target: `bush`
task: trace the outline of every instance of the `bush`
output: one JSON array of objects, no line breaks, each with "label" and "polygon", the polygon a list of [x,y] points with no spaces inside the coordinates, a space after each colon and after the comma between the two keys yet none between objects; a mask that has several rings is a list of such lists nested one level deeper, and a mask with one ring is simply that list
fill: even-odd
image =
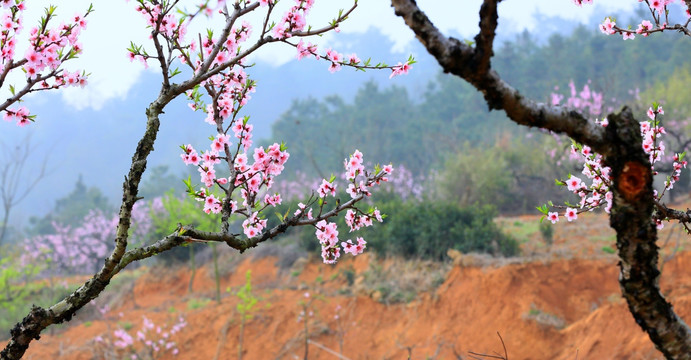
[{"label": "bush", "polygon": [[[437,177],[436,186],[437,198],[455,202],[461,206],[466,207],[477,203],[495,205],[501,214],[517,214],[534,211],[536,204],[544,203],[551,199],[563,197],[560,187],[554,186],[554,179],[569,171],[570,163],[560,159],[561,153],[555,150],[547,151],[550,146],[553,150],[558,145],[552,140],[547,140],[544,145],[525,138],[519,141],[507,133],[498,138],[494,145],[486,147],[473,147],[467,142],[458,153],[449,157]],[[517,135],[523,137],[529,135],[524,130],[520,130]],[[478,161],[478,159],[488,159],[485,161]]]},{"label": "bush", "polygon": [[552,245],[553,244],[554,228],[551,223],[549,223],[546,219],[539,224],[539,230],[542,236],[543,240],[548,247]]},{"label": "bush", "polygon": [[502,233],[493,221],[496,214],[495,208],[488,206],[480,206],[462,207],[456,204],[446,202],[428,203],[407,202],[397,204],[389,203],[383,211],[390,215],[387,219],[386,224],[379,229],[368,231],[368,244],[377,252],[386,255],[396,255],[408,258],[417,258],[435,260],[444,260],[448,249],[455,249],[465,253],[472,252],[489,253],[495,255],[512,256],[518,254],[518,245],[515,240]]}]

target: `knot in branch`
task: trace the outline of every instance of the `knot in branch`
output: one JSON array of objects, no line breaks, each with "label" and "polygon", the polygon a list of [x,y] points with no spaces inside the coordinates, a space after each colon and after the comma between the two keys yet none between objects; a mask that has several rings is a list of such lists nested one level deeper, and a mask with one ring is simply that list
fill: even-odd
[{"label": "knot in branch", "polygon": [[630,161],[625,163],[623,168],[616,182],[619,192],[625,197],[627,201],[634,201],[641,193],[645,188],[647,179],[650,175],[650,168],[643,165],[638,162]]}]

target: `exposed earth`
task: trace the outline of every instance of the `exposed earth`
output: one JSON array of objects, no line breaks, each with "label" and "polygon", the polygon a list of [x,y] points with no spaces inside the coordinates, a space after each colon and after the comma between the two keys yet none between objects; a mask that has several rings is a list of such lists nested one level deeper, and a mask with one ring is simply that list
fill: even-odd
[{"label": "exposed earth", "polygon": [[[635,323],[620,295],[616,257],[611,254],[615,237],[604,215],[590,214],[573,223],[562,221],[555,226],[554,244],[546,246],[537,227],[537,216],[498,219],[503,228],[521,241],[523,256],[515,259],[493,259],[488,256],[451,254],[456,259],[445,264],[379,259],[368,253],[353,259],[349,256],[334,266],[301,259],[281,270],[282,256],[237,255],[227,251],[221,258],[221,303],[214,301],[215,285],[211,262],[196,271],[192,293],[188,288],[191,272],[186,265],[170,270],[159,267],[139,269],[123,273],[97,304],[81,311],[69,326],[46,333],[32,344],[24,359],[118,359],[131,357],[106,344],[115,340],[112,332],[123,327],[134,339],[136,350],[143,347],[134,334],[142,325],[144,315],[167,330],[182,316],[188,324],[179,332],[170,336],[179,352],[175,357],[169,352],[159,354],[158,359],[237,359],[240,328],[237,291],[245,282],[246,271],[251,270],[252,292],[259,300],[245,326],[242,359],[303,359],[305,355],[305,317],[299,315],[305,309],[309,334],[308,359],[407,359],[469,359],[469,351],[493,355],[504,354],[500,335],[510,359],[662,359],[647,337]],[[664,257],[669,256],[663,266],[662,290],[682,318],[691,319],[691,252],[687,252],[689,242],[680,230],[669,227],[659,235]],[[106,304],[111,308],[102,316],[96,309]]]}]

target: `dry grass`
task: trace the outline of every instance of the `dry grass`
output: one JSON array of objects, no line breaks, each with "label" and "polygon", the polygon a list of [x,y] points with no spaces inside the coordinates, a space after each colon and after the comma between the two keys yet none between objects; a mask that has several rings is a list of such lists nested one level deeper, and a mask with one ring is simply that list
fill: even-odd
[{"label": "dry grass", "polygon": [[353,289],[355,293],[367,293],[374,299],[385,304],[410,302],[416,299],[422,293],[435,291],[444,281],[447,274],[453,265],[447,262],[436,262],[425,260],[414,260],[392,259],[380,260],[372,259],[367,270],[355,278]]}]

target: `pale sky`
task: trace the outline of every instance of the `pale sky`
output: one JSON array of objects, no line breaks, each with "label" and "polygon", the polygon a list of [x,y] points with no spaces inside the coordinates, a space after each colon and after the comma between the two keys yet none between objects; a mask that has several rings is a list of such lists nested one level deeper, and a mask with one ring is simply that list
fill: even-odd
[{"label": "pale sky", "polygon": [[[125,55],[131,39],[140,44],[147,44],[147,32],[142,16],[134,11],[135,2],[120,0],[93,0],[95,11],[88,17],[88,26],[81,38],[85,50],[81,58],[68,63],[67,69],[85,69],[92,74],[86,89],[71,88],[63,91],[64,100],[77,108],[91,107],[98,111],[109,99],[124,98],[142,71],[146,71],[140,63],[129,63]],[[537,12],[549,16],[558,16],[570,20],[585,21],[591,17],[595,8],[591,6],[576,7],[571,0],[516,0],[500,3],[500,26],[506,26],[516,30],[539,30],[539,25],[534,22],[533,15]],[[341,27],[343,33],[363,32],[372,27],[379,29],[394,41],[395,50],[404,50],[413,39],[412,33],[394,13],[388,0],[360,0],[357,9]],[[417,0],[419,5],[443,31],[454,30],[470,39],[477,32],[478,12],[482,0],[460,0],[452,1],[430,0]],[[58,3],[58,20],[85,11],[90,1],[77,0],[65,1],[32,0],[27,2],[28,9],[24,19],[27,28],[37,22],[43,8],[52,3]],[[308,20],[315,27],[322,26],[336,15],[339,8],[349,8],[353,1],[339,0],[317,0]],[[294,59],[295,53],[294,49],[279,45],[259,53],[253,60],[278,65]],[[603,0],[596,2],[608,12],[640,5],[634,0]],[[337,44],[337,34],[332,33],[316,41],[320,45]],[[196,30],[201,31],[209,25],[199,22]],[[285,6],[293,3],[289,0],[283,0]],[[18,54],[23,54],[23,50],[18,46]],[[153,63],[149,71],[156,71]],[[194,4],[195,0],[182,3]]]}]

